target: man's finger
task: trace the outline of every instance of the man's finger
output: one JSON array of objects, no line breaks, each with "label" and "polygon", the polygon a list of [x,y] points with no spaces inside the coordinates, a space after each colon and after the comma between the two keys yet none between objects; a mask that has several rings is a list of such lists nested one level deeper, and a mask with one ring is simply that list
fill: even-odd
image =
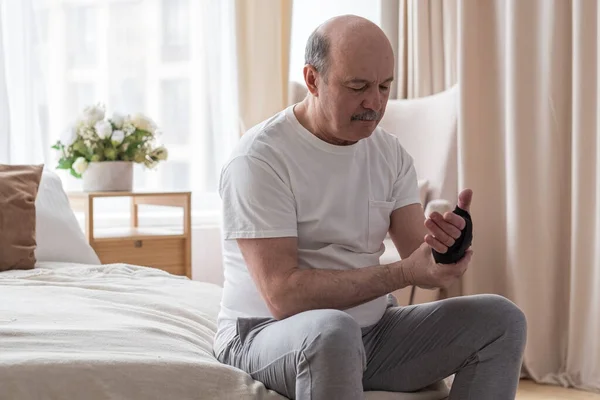
[{"label": "man's finger", "polygon": [[466,222],[464,218],[453,212],[448,212],[443,216],[443,220],[455,227],[455,228],[459,230],[459,234],[460,236],[460,231],[465,228],[466,224]]},{"label": "man's finger", "polygon": [[470,212],[470,207],[472,199],[473,193],[471,189],[465,189],[459,194],[458,203],[458,207],[465,211]]},{"label": "man's finger", "polygon": [[439,241],[434,237],[431,235],[426,235],[425,240],[425,241],[428,245],[439,253],[446,253],[448,249],[448,248]]},{"label": "man's finger", "polygon": [[443,231],[454,239],[458,239],[461,234],[461,230],[465,227],[465,222],[463,218],[458,215],[448,211],[444,217],[437,213],[432,213],[431,218]]},{"label": "man's finger", "polygon": [[456,240],[449,235],[437,224],[431,218],[425,221],[425,225],[431,234],[443,244],[448,247],[452,246]]}]

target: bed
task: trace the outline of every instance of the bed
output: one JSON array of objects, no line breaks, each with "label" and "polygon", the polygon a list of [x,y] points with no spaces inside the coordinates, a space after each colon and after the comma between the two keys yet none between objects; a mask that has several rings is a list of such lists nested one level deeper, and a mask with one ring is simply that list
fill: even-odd
[{"label": "bed", "polygon": [[202,399],[282,399],[245,374],[219,363],[212,354],[212,340],[215,330],[215,312],[220,302],[220,288],[211,284],[196,282],[155,269],[122,264],[108,265],[41,262],[33,271],[7,271],[0,274],[0,383],[0,398],[13,399]]},{"label": "bed", "polygon": [[[212,350],[221,293],[221,287],[147,267],[123,264],[102,265],[87,244],[70,208],[58,177],[50,171],[44,171],[36,199],[37,239],[35,268],[0,271],[0,399],[21,400],[46,399],[187,399],[286,400],[242,371],[219,363]],[[396,394],[380,392],[367,392],[366,400],[439,400],[447,397],[447,387],[441,383],[425,391],[413,394]]]}]

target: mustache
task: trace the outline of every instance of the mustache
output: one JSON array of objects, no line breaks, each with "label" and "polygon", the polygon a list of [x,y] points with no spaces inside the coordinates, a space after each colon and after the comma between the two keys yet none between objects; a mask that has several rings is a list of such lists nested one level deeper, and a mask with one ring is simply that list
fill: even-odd
[{"label": "mustache", "polygon": [[381,117],[381,113],[378,112],[373,110],[369,110],[362,113],[353,115],[351,118],[352,121],[360,120],[365,121],[372,121],[379,120]]}]

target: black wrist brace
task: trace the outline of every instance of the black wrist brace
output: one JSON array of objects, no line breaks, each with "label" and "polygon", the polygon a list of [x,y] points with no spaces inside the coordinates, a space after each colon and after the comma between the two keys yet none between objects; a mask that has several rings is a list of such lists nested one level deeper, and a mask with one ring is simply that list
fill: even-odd
[{"label": "black wrist brace", "polygon": [[467,249],[471,246],[472,240],[472,222],[470,214],[457,206],[453,212],[463,218],[466,224],[462,231],[460,236],[451,247],[449,247],[446,253],[440,253],[433,249],[432,250],[434,258],[437,263],[446,264],[456,263],[457,262],[464,257]]}]

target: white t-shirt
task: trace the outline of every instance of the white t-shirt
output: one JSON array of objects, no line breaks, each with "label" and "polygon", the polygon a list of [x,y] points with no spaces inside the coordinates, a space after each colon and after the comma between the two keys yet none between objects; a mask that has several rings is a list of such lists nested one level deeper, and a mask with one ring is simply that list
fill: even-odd
[{"label": "white t-shirt", "polygon": [[[409,204],[420,203],[416,174],[411,157],[400,144],[397,138],[378,127],[371,136],[348,146],[332,145],[314,136],[300,124],[291,106],[244,134],[230,158],[223,167],[219,187],[223,205],[223,234],[224,288],[219,317],[219,336],[232,336],[237,317],[268,317],[272,316],[250,275],[235,239],[252,238],[298,237],[298,267],[345,270],[377,265],[385,249],[383,242],[388,230],[392,211]],[[377,323],[386,309],[386,296],[343,311],[353,316],[361,327]]]}]

